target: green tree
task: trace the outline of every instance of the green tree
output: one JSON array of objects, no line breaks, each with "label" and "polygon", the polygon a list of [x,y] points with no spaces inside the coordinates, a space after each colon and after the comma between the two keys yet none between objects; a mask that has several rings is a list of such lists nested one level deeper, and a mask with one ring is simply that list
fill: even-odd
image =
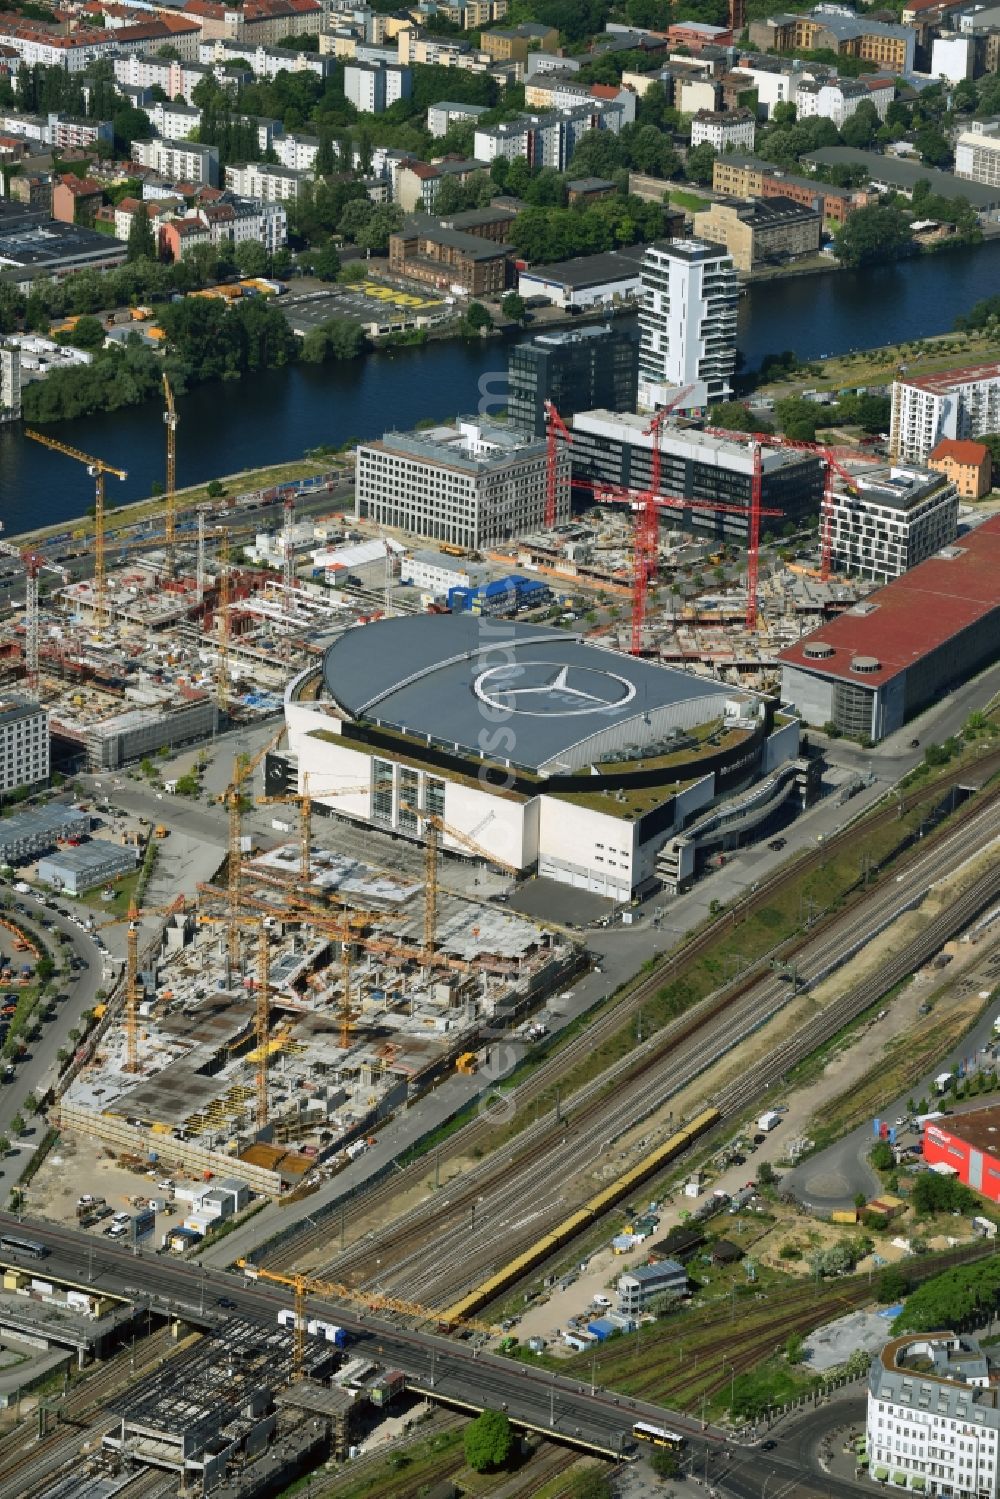
[{"label": "green tree", "polygon": [[689,150],[684,165],[685,175],[690,181],[704,185],[711,184],[716,153],[713,147],[707,142],[703,143]]},{"label": "green tree", "polygon": [[10,1122],[12,1132],[17,1138],[24,1134],[25,1127],[25,1121],[23,1117],[20,1113],[16,1113]]},{"label": "green tree", "polygon": [[869,1155],[870,1162],[876,1170],[885,1171],[891,1170],[895,1164],[895,1156],[891,1145],[885,1140],[879,1140],[873,1147]]},{"label": "green tree", "polygon": [[365,331],[361,324],[350,318],[336,317],[324,321],[306,334],[302,344],[301,357],[307,363],[321,363],[334,360],[352,359],[358,357],[363,351],[366,339]]},{"label": "green tree", "polygon": [[676,1454],[669,1451],[653,1451],[649,1458],[649,1465],[653,1472],[658,1478],[665,1479],[675,1478],[678,1473],[678,1463]]},{"label": "green tree", "polygon": [[126,257],[128,263],[143,259],[152,260],[156,258],[156,245],[153,232],[145,206],[141,205],[133,212],[128,235]]},{"label": "green tree", "polygon": [[263,244],[254,240],[247,240],[236,246],[234,258],[237,266],[242,275],[249,278],[261,277],[267,274],[268,266],[268,256]]},{"label": "green tree", "polygon": [[79,318],[74,327],[59,337],[59,341],[90,352],[95,352],[104,346],[106,331],[100,320],[92,315],[86,315]]},{"label": "green tree", "polygon": [[464,1447],[466,1462],[476,1472],[490,1472],[503,1467],[509,1457],[513,1440],[510,1423],[506,1414],[486,1409],[465,1428]]},{"label": "green tree", "polygon": [[876,204],[859,209],[852,213],[836,234],[834,248],[836,256],[847,266],[856,267],[900,258],[912,252],[913,244],[908,220],[898,208]]},{"label": "green tree", "polygon": [[516,292],[511,291],[504,296],[501,302],[501,310],[504,316],[517,323],[523,323],[526,310],[524,301]]},{"label": "green tree", "polygon": [[801,1334],[792,1333],[787,1336],[785,1347],[785,1355],[788,1363],[794,1365],[802,1361],[804,1346],[804,1339]]},{"label": "green tree", "polygon": [[221,497],[225,492],[224,487],[220,481],[216,479],[212,479],[206,486],[206,493],[211,498]]},{"label": "green tree", "polygon": [[889,1305],[901,1300],[909,1293],[909,1282],[904,1272],[898,1266],[892,1265],[887,1267],[881,1272],[877,1285],[877,1299],[880,1304]]},{"label": "green tree", "polygon": [[759,1163],[757,1170],[757,1179],[759,1184],[764,1186],[773,1184],[777,1179],[774,1168],[769,1161],[764,1160]]},{"label": "green tree", "polygon": [[337,248],[332,241],[313,252],[309,257],[310,268],[314,276],[321,280],[329,282],[336,281],[341,275],[342,265]]},{"label": "green tree", "polygon": [[492,319],[488,310],[483,304],[477,301],[473,301],[469,304],[463,319],[463,323],[468,331],[477,333],[492,327]]},{"label": "green tree", "polygon": [[52,959],[46,954],[39,958],[36,967],[36,975],[39,981],[44,983],[52,977],[56,971],[56,966]]}]

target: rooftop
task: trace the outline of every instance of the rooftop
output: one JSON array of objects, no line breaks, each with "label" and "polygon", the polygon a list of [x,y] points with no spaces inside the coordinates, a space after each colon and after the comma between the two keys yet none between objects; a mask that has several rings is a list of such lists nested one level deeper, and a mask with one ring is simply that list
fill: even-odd
[{"label": "rooftop", "polygon": [[985,445],[974,441],[944,438],[940,440],[929,455],[931,461],[950,459],[962,465],[980,466],[989,455],[990,451]]},{"label": "rooftop", "polygon": [[469,418],[460,418],[453,424],[444,424],[415,432],[386,432],[381,440],[362,444],[359,452],[371,447],[386,449],[431,463],[443,465],[471,475],[483,476],[517,458],[540,457],[545,451],[545,440],[526,437],[517,431]]},{"label": "rooftop", "polygon": [[900,383],[938,395],[948,395],[964,386],[980,382],[1000,380],[1000,363],[988,364],[947,370],[924,376],[909,377]]},{"label": "rooftop", "polygon": [[931,193],[950,199],[965,199],[980,211],[1000,205],[1000,189],[960,178],[922,163],[843,146],[822,147],[801,157],[804,163],[827,166],[863,166],[873,182],[881,181],[904,191],[911,191],[917,182],[924,180],[929,184]]},{"label": "rooftop", "polygon": [[637,278],[641,273],[642,261],[646,247],[640,244],[550,264],[534,265],[521,274],[533,279],[576,289],[583,289],[608,282]]},{"label": "rooftop", "polygon": [[948,643],[959,632],[1000,610],[1000,516],[994,516],[961,539],[873,593],[863,601],[778,653],[781,662],[856,683],[880,686]]},{"label": "rooftop", "polygon": [[953,1116],[942,1122],[930,1121],[926,1128],[954,1136],[976,1149],[986,1152],[995,1157],[1000,1157],[1000,1104]]},{"label": "rooftop", "polygon": [[513,623],[505,628],[503,658],[479,618],[465,614],[380,621],[340,636],[327,653],[323,670],[328,691],[347,715],[479,762],[483,760],[481,729],[484,722],[516,722],[516,764],[537,773],[572,772],[606,758],[609,745],[625,758],[626,751],[662,738],[679,705],[701,701],[705,721],[719,714],[732,694],[716,682],[595,647],[580,637],[547,627]]},{"label": "rooftop", "polygon": [[865,471],[854,476],[852,482],[859,495],[871,503],[904,512],[909,510],[936,492],[953,492],[952,487],[939,472],[911,464],[898,464]]}]

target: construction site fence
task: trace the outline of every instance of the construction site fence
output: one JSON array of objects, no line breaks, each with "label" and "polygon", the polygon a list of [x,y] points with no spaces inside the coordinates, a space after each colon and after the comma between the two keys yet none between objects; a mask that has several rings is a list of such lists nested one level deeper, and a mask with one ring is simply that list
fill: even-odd
[{"label": "construction site fence", "polygon": [[72,1130],[96,1140],[122,1154],[146,1160],[155,1156],[158,1163],[167,1162],[173,1167],[206,1178],[239,1176],[254,1192],[277,1198],[281,1194],[283,1183],[279,1173],[247,1162],[231,1154],[211,1149],[191,1140],[179,1140],[171,1135],[151,1134],[140,1125],[133,1125],[114,1115],[96,1113],[92,1110],[62,1101],[53,1112],[55,1121],[61,1129]]}]

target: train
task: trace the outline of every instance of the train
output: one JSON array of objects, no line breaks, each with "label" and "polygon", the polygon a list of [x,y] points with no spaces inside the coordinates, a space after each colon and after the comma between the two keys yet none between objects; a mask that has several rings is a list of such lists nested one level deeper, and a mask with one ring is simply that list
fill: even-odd
[{"label": "train", "polygon": [[605,1212],[629,1195],[634,1189],[691,1146],[696,1140],[719,1122],[722,1116],[716,1108],[708,1108],[639,1163],[609,1186],[596,1194],[520,1255],[508,1262],[498,1271],[440,1314],[441,1325],[452,1326],[471,1316],[588,1227]]}]

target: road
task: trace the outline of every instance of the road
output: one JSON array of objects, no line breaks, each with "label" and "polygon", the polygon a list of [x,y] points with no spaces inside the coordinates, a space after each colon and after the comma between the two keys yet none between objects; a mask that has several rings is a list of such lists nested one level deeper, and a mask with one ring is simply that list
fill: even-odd
[{"label": "road", "polygon": [[[480,1351],[466,1343],[407,1328],[316,1298],[309,1298],[309,1312],[343,1325],[360,1353],[407,1372],[412,1386],[433,1398],[471,1410],[505,1409],[513,1420],[553,1437],[616,1455],[629,1444],[631,1424],[638,1418],[666,1424],[701,1439],[700,1422],[647,1403],[618,1397],[578,1381]],[[0,1214],[0,1234],[14,1234],[44,1243],[51,1250],[44,1262],[46,1276],[144,1301],[193,1321],[217,1323],[237,1314],[273,1323],[279,1310],[293,1305],[291,1293],[284,1288],[151,1253],[134,1253],[70,1228]],[[35,1267],[39,1262],[16,1252],[4,1251],[5,1261]],[[217,1305],[222,1295],[236,1304],[225,1311]],[[709,1430],[707,1441],[721,1442],[721,1433]]]},{"label": "road", "polygon": [[[57,975],[57,990],[70,996],[57,1006],[55,1016],[51,1021],[43,1023],[39,1040],[30,1043],[28,1058],[18,1062],[13,1082],[0,1087],[0,1132],[10,1139],[15,1149],[32,1152],[44,1134],[44,1125],[29,1123],[29,1132],[19,1141],[15,1141],[10,1122],[20,1112],[25,1118],[24,1103],[29,1094],[41,1096],[54,1085],[59,1071],[58,1050],[71,1044],[67,1040],[70,1030],[81,1028],[81,1016],[95,1005],[97,990],[109,987],[113,961],[98,945],[94,937],[84,931],[75,923],[48,909],[34,897],[10,891],[10,898],[27,908],[26,925],[36,925],[39,937],[49,945],[57,962],[68,947],[59,948],[51,939],[57,930],[69,937],[68,945],[87,966],[75,973]],[[12,1161],[5,1170],[11,1186],[23,1166]],[[47,932],[40,927],[42,917],[52,920],[53,925]],[[15,910],[13,914],[21,920],[21,913]]]}]

